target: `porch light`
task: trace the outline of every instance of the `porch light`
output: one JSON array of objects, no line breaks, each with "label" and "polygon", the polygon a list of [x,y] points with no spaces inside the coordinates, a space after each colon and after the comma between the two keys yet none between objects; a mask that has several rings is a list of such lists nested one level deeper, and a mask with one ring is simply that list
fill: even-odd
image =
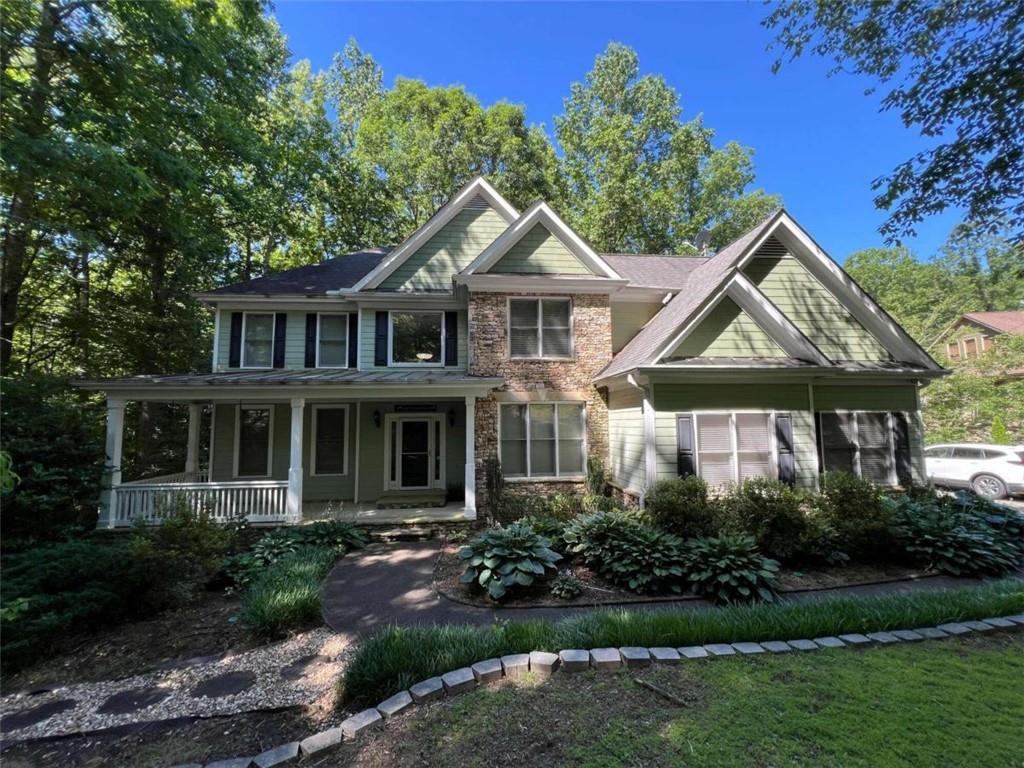
[{"label": "porch light", "polygon": [[419,361],[424,362],[428,361],[435,356],[434,354],[429,352],[419,352],[421,353],[416,353],[416,357]]}]

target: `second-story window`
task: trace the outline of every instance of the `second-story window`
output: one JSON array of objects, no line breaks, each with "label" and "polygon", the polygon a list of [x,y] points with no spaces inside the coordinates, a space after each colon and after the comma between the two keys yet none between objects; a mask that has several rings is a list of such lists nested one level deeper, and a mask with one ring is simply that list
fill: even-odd
[{"label": "second-story window", "polygon": [[271,368],[273,363],[274,329],[274,314],[245,313],[243,320],[243,345],[241,366],[248,368]]},{"label": "second-story window", "polygon": [[509,355],[514,358],[570,358],[572,354],[572,307],[570,299],[559,298],[555,299],[509,299]]},{"label": "second-story window", "polygon": [[319,314],[318,318],[317,341],[317,367],[348,367],[348,333],[349,314]]},{"label": "second-story window", "polygon": [[390,365],[441,365],[443,361],[444,339],[444,312],[390,312]]}]

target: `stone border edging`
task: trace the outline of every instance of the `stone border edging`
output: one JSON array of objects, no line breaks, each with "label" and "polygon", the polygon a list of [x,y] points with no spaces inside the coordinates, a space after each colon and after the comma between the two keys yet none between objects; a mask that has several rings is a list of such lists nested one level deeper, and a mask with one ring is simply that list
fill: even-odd
[{"label": "stone border edging", "polygon": [[[505,678],[514,679],[533,672],[544,678],[549,678],[560,669],[566,674],[592,669],[607,670],[677,664],[690,660],[725,656],[805,652],[823,649],[906,643],[1005,629],[1024,629],[1024,613],[1009,616],[947,623],[933,627],[860,633],[850,633],[811,639],[779,640],[756,642],[718,643],[681,647],[635,647],[583,649],[566,649],[556,653],[535,651],[488,659],[422,681],[372,707],[350,716],[338,726],[316,733],[301,740],[280,745],[255,756],[231,758],[205,764],[205,768],[272,768],[357,738],[364,731],[381,726],[387,720],[418,704],[471,691],[479,686]],[[185,764],[175,768],[204,768],[202,764]]]}]

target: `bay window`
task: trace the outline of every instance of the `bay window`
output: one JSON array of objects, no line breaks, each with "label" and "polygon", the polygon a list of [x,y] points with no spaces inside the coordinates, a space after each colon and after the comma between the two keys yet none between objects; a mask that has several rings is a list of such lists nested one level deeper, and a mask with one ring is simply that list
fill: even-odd
[{"label": "bay window", "polygon": [[552,358],[567,359],[572,357],[571,300],[562,298],[552,299],[516,299],[509,299],[509,355],[514,358]]},{"label": "bay window", "polygon": [[444,312],[390,312],[390,365],[441,365],[443,361],[444,339]]},{"label": "bay window", "polygon": [[273,364],[275,316],[271,313],[244,313],[242,333],[243,342],[242,349],[241,367],[248,368],[270,368]]},{"label": "bay window", "polygon": [[556,403],[539,402],[527,404],[501,404],[500,409],[499,429],[500,439],[500,459],[503,475],[508,478],[528,478],[579,477],[585,473],[585,411],[583,403]]}]

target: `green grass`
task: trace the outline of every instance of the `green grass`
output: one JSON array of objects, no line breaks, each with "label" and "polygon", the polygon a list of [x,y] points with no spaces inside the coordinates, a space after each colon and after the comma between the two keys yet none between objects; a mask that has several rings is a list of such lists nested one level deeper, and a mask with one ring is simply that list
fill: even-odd
[{"label": "green grass", "polygon": [[[948,767],[981,766],[992,768],[1024,765],[1024,700],[1019,685],[1024,676],[1024,642],[1019,635],[998,634],[893,647],[709,660],[634,672],[588,672],[541,681],[505,682],[447,701],[422,707],[371,738],[345,747],[315,765],[425,765],[474,767],[521,764],[612,768],[616,766],[684,766],[691,768],[726,766]],[[637,684],[637,678],[647,681],[685,701],[683,707]]]},{"label": "green grass", "polygon": [[266,568],[246,590],[242,602],[241,620],[253,635],[262,639],[281,638],[289,632],[317,625],[321,622],[321,583],[336,559],[336,554],[332,549],[321,547],[306,547],[284,556]]},{"label": "green grass", "polygon": [[596,611],[554,623],[541,621],[507,622],[489,627],[455,626],[396,627],[380,631],[361,644],[342,681],[342,701],[346,704],[372,704],[423,679],[484,659],[517,652],[613,646],[680,646],[719,642],[756,641],[928,626],[956,620],[1012,614],[1024,611],[1024,580],[1004,579],[973,588],[860,598],[846,598],[689,610],[610,610]]}]

